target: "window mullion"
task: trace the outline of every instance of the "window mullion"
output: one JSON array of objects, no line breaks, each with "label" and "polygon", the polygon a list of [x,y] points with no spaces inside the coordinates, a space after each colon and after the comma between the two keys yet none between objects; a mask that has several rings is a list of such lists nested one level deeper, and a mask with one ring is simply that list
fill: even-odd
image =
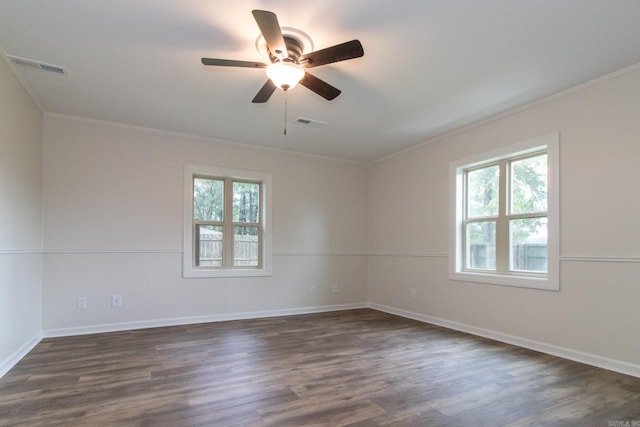
[{"label": "window mullion", "polygon": [[224,223],[223,228],[223,267],[230,268],[234,266],[234,238],[233,215],[233,183],[232,179],[224,179],[224,208],[223,219]]},{"label": "window mullion", "polygon": [[[192,230],[192,250],[194,254],[192,258],[192,267],[196,267],[199,266],[200,255],[199,244],[198,228],[199,224],[197,221],[193,221]],[[190,204],[193,206],[193,203]],[[193,219],[193,214],[192,217]]]},{"label": "window mullion", "polygon": [[499,214],[496,223],[496,271],[507,271],[509,263],[509,238],[508,203],[508,162],[504,160],[499,163],[500,170],[499,175]]}]

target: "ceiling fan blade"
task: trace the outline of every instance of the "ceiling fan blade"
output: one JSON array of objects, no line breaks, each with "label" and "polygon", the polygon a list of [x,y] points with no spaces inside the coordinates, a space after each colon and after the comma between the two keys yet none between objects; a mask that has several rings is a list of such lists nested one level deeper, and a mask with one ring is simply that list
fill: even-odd
[{"label": "ceiling fan blade", "polygon": [[201,59],[203,65],[214,66],[244,67],[251,68],[264,68],[267,66],[265,63],[249,61],[227,60],[223,59],[205,58]]},{"label": "ceiling fan blade", "polygon": [[270,97],[276,89],[275,85],[270,78],[266,82],[258,92],[254,98],[253,97],[252,103],[263,103],[267,102]]},{"label": "ceiling fan blade", "polygon": [[261,10],[253,10],[252,13],[265,40],[269,50],[273,55],[282,59],[288,57],[288,53],[285,41],[276,15],[272,12]]},{"label": "ceiling fan blade", "polygon": [[304,66],[308,68],[346,60],[361,57],[364,55],[364,50],[359,40],[353,40],[338,45],[305,54],[300,57],[300,63]]},{"label": "ceiling fan blade", "polygon": [[328,100],[332,100],[342,93],[340,90],[334,87],[309,73],[305,72],[305,76],[301,79],[299,83],[319,95]]}]

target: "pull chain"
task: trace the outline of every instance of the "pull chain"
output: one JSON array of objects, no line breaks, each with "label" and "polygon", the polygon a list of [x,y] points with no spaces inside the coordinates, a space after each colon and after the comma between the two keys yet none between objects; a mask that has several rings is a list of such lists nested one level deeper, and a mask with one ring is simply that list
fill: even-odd
[{"label": "pull chain", "polygon": [[284,134],[286,137],[287,133],[287,91],[284,91]]}]

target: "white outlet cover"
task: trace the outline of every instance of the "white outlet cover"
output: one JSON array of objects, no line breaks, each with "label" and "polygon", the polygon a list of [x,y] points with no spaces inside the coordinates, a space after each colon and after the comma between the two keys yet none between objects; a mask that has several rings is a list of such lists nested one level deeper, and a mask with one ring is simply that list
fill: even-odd
[{"label": "white outlet cover", "polygon": [[122,305],[122,299],[121,295],[112,295],[111,299],[111,303],[112,307],[121,307]]}]

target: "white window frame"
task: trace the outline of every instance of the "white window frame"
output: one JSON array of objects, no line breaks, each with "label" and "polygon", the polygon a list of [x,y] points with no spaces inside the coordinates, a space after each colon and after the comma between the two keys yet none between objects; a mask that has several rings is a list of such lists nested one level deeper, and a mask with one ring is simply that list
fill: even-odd
[{"label": "white window frame", "polygon": [[[560,287],[559,268],[559,133],[556,132],[506,146],[476,155],[450,162],[450,206],[449,279],[453,280],[558,291]],[[465,204],[464,197],[464,182],[465,170],[483,165],[497,162],[529,154],[546,149],[548,166],[547,235],[547,274],[520,272],[489,272],[464,269],[464,231],[463,233]]]},{"label": "white window frame", "polygon": [[[184,196],[183,251],[183,278],[246,277],[272,276],[271,201],[272,178],[271,174],[259,172],[202,165],[186,164],[184,172]],[[203,267],[194,267],[194,240],[193,231],[194,227],[193,212],[194,197],[193,182],[194,177],[206,177],[230,179],[244,181],[261,182],[260,216],[261,236],[261,265],[257,267],[213,267],[209,268]]]}]

